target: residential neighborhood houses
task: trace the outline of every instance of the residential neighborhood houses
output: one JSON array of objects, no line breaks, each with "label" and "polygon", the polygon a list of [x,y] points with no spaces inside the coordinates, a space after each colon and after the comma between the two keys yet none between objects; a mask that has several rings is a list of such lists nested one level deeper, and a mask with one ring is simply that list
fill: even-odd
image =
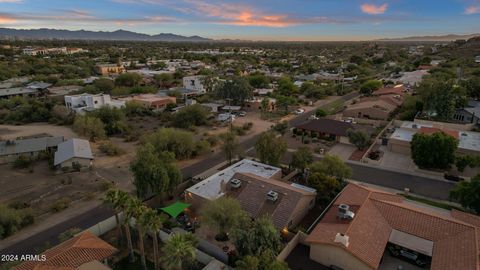
[{"label": "residential neighborhood houses", "polygon": [[480,269],[478,186],[480,181],[479,84],[475,58],[480,52],[476,40],[442,45],[426,42],[370,42],[297,44],[233,42],[218,43],[134,42],[46,40],[42,41],[0,40],[0,45],[11,45],[0,49],[0,68],[7,64],[13,68],[0,70],[0,220],[0,254],[35,254],[46,257],[41,260],[5,262],[5,269],[201,269]]}]

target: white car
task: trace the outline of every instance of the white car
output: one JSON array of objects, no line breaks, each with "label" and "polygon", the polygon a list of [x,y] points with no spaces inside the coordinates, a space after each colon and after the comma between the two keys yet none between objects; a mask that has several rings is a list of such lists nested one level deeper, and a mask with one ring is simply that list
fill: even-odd
[{"label": "white car", "polygon": [[305,109],[300,108],[294,111],[296,112],[293,112],[297,115],[303,114],[305,111]]},{"label": "white car", "polygon": [[217,116],[217,120],[221,122],[233,122],[235,119],[235,115],[227,113],[223,113],[225,114],[220,114]]}]

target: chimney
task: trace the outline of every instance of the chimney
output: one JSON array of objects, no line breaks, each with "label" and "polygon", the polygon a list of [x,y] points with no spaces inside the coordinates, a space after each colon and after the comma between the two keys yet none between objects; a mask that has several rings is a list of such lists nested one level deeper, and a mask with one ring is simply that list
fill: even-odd
[{"label": "chimney", "polygon": [[346,235],[342,233],[337,233],[335,237],[334,243],[335,241],[335,243],[339,243],[343,244],[346,247],[350,246],[349,245],[349,236]]}]

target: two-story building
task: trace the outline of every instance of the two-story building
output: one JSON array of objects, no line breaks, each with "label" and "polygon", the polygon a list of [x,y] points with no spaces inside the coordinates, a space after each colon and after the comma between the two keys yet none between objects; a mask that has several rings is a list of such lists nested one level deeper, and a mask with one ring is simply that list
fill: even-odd
[{"label": "two-story building", "polygon": [[84,93],[77,95],[68,95],[64,96],[65,104],[67,108],[76,112],[77,113],[83,113],[87,111],[91,111],[100,108],[104,106],[110,106],[119,108],[125,106],[125,101],[117,100],[112,100],[110,95],[104,94],[95,94],[95,95]]}]

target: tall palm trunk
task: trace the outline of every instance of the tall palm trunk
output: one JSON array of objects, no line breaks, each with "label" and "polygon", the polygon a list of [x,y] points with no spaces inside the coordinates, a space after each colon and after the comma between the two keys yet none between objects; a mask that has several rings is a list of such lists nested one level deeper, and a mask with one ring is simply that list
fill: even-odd
[{"label": "tall palm trunk", "polygon": [[156,231],[154,229],[153,234],[153,243],[154,261],[154,269],[157,270],[159,269],[158,254],[158,236]]},{"label": "tall palm trunk", "polygon": [[115,212],[115,216],[117,231],[117,245],[120,246],[123,238],[123,231],[121,227],[119,216],[119,213],[117,212]]},{"label": "tall palm trunk", "polygon": [[147,267],[146,263],[146,259],[144,245],[144,241],[143,236],[144,238],[143,230],[140,225],[139,227],[138,225],[139,241],[139,247],[141,255],[141,262],[144,270],[148,270]]},{"label": "tall palm trunk", "polygon": [[127,237],[127,243],[129,251],[129,260],[130,262],[134,262],[135,260],[134,252],[132,242],[130,228],[128,221],[125,225],[125,229]]}]

